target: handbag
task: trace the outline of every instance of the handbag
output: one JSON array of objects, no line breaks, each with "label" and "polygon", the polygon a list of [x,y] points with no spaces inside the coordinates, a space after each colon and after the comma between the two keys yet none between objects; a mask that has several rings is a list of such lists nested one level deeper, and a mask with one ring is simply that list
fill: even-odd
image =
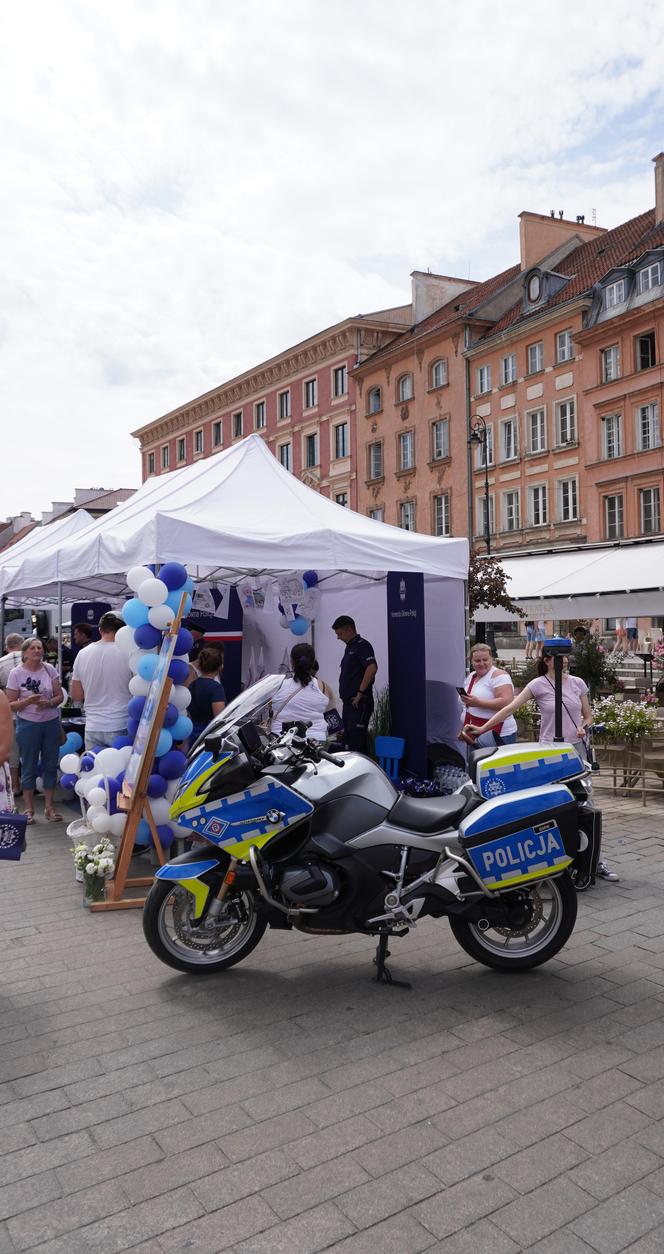
[{"label": "handbag", "polygon": [[13,809],[14,801],[10,774],[6,763],[1,763],[0,768],[0,793],[3,803],[0,813],[0,860],[11,860],[18,861],[26,847],[27,814],[16,814]]},{"label": "handbag", "polygon": [[323,716],[327,725],[328,731],[331,735],[339,735],[343,730],[343,721],[337,709],[334,708],[325,712]]}]

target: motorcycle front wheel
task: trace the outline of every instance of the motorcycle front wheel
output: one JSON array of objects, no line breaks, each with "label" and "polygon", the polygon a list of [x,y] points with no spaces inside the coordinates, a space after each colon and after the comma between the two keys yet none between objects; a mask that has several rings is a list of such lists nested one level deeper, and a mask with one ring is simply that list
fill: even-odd
[{"label": "motorcycle front wheel", "polygon": [[252,893],[232,892],[225,901],[223,913],[214,921],[198,923],[193,917],[194,899],[182,885],[157,880],[152,887],[145,903],[143,915],[144,934],[151,949],[162,962],[178,970],[196,975],[217,973],[240,962],[257,946],[267,927],[267,921],[258,914]]},{"label": "motorcycle front wheel", "polygon": [[564,946],[574,928],[577,914],[577,901],[575,889],[569,873],[565,872],[557,877],[540,881],[527,890],[529,919],[516,926],[498,925],[487,919],[483,925],[454,916],[449,917],[451,929],[459,945],[475,960],[493,969],[516,972],[531,969],[548,961]]}]

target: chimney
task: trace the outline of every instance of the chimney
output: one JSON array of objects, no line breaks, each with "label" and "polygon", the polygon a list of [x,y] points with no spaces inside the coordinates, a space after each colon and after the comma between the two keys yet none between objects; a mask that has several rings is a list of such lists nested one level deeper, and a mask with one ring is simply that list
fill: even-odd
[{"label": "chimney", "polygon": [[520,269],[524,271],[535,265],[568,240],[575,238],[580,242],[585,242],[604,233],[606,229],[579,222],[580,214],[575,221],[562,218],[562,211],[558,211],[558,217],[553,216],[554,210],[548,216],[524,211],[519,215],[520,229]]},{"label": "chimney", "polygon": [[414,324],[419,322],[468,289],[476,285],[476,281],[467,280],[419,271],[412,271],[411,276],[412,306],[412,320]]},{"label": "chimney", "polygon": [[664,152],[660,152],[653,160],[655,167],[655,220],[656,224],[660,223],[664,221]]}]

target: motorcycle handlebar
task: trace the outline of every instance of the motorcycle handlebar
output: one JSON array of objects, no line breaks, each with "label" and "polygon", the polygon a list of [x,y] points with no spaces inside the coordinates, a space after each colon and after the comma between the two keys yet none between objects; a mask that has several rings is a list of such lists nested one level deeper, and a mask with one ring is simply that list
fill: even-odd
[{"label": "motorcycle handlebar", "polygon": [[319,756],[323,759],[339,767],[344,767],[344,761],[334,756],[323,749],[319,749]]}]

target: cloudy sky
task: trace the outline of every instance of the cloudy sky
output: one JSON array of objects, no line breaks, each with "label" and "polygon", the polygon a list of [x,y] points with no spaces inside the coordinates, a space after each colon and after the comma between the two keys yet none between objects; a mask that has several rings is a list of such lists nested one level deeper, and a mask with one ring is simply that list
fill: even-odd
[{"label": "cloudy sky", "polygon": [[138,485],[140,458],[128,432],[344,316],[407,301],[414,267],[482,279],[517,260],[519,211],[556,209],[610,227],[655,203],[651,158],[664,147],[664,30],[657,7],[619,0],[549,2],[401,0],[165,0],[8,0],[0,9],[0,399],[5,467],[0,498],[0,517],[26,509],[38,514],[79,487]]}]

